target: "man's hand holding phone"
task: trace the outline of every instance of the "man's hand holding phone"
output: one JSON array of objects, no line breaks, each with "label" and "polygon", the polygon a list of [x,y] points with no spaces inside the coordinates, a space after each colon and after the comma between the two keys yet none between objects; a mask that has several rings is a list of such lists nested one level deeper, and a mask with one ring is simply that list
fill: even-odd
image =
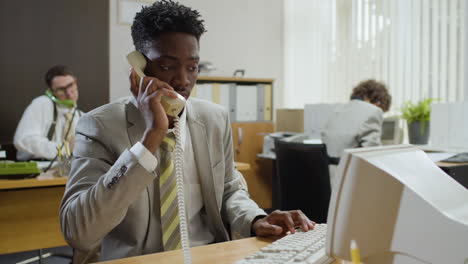
[{"label": "man's hand holding phone", "polygon": [[166,96],[170,98],[177,98],[173,88],[168,84],[153,77],[143,77],[138,84],[135,70],[132,67],[130,75],[131,92],[136,97],[137,105],[143,116],[145,122],[146,128],[145,132],[141,140],[142,143],[150,152],[155,153],[167,132],[169,125],[169,119],[161,102],[162,96]]}]

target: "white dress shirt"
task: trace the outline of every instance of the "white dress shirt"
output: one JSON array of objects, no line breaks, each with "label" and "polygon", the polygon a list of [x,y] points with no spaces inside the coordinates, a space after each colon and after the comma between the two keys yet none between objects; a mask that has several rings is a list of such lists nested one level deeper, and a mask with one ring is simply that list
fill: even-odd
[{"label": "white dress shirt", "polygon": [[[57,117],[54,135],[50,141],[47,137],[51,125],[52,125],[54,118],[54,104],[47,96],[43,95],[34,99],[24,112],[16,130],[14,138],[14,144],[18,151],[17,158],[20,160],[39,159],[44,158],[50,160],[54,158],[57,153],[57,146],[63,142],[63,130],[65,123],[65,113],[75,110],[63,106],[57,105]],[[75,127],[78,121],[80,114],[77,110],[73,122]]]},{"label": "white dress shirt", "polygon": [[[210,231],[205,221],[204,212],[204,205],[201,190],[200,180],[195,162],[195,161],[189,127],[186,125],[187,121],[187,117],[185,108],[180,118],[180,134],[183,157],[184,179],[184,193],[186,212],[188,219],[189,238],[191,247],[209,244],[215,241],[214,235]],[[138,141],[130,150],[137,158],[139,162],[147,171],[152,172],[157,168],[160,153],[159,148],[155,156]],[[168,132],[173,132],[173,129],[169,129]]]}]

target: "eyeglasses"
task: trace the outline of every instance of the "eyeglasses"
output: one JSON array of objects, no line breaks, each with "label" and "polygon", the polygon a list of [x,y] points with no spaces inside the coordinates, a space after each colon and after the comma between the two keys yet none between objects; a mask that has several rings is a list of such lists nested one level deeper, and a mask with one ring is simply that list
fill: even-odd
[{"label": "eyeglasses", "polygon": [[74,81],[72,81],[72,82],[62,87],[58,87],[53,89],[54,93],[56,93],[58,95],[63,95],[67,93],[65,92],[69,89],[76,89],[76,85],[75,87],[76,82]]}]

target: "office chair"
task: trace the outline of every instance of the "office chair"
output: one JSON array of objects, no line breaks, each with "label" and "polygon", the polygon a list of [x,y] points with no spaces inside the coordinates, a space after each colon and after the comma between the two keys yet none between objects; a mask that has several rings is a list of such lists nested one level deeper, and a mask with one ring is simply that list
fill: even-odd
[{"label": "office chair", "polygon": [[17,155],[17,151],[13,143],[11,142],[4,142],[0,143],[0,150],[5,151],[6,156],[5,159],[8,160],[15,161],[17,160],[16,155]]},{"label": "office chair", "polygon": [[338,165],[340,161],[340,158],[336,157],[333,157],[329,156],[328,159],[329,157],[329,161],[330,165]]},{"label": "office chair", "polygon": [[329,159],[327,153],[325,144],[307,144],[291,142],[286,142],[279,140],[275,142],[277,183],[277,187],[273,195],[279,203],[280,210],[289,210],[300,209],[312,220],[319,223],[326,223],[331,192],[329,173]]}]

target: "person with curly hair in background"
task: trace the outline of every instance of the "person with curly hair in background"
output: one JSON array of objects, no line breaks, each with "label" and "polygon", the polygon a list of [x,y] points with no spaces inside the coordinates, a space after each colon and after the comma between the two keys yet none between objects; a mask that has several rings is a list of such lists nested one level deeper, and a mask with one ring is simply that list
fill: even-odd
[{"label": "person with curly hair in background", "polygon": [[[381,136],[383,120],[383,113],[389,110],[391,103],[391,96],[383,83],[371,79],[359,83],[353,90],[349,102],[336,108],[331,115],[322,132],[322,141],[326,145],[328,154],[336,164],[342,155],[345,149],[362,147],[381,146]],[[331,183],[333,183],[333,178],[335,166],[331,165],[330,172]]]}]

